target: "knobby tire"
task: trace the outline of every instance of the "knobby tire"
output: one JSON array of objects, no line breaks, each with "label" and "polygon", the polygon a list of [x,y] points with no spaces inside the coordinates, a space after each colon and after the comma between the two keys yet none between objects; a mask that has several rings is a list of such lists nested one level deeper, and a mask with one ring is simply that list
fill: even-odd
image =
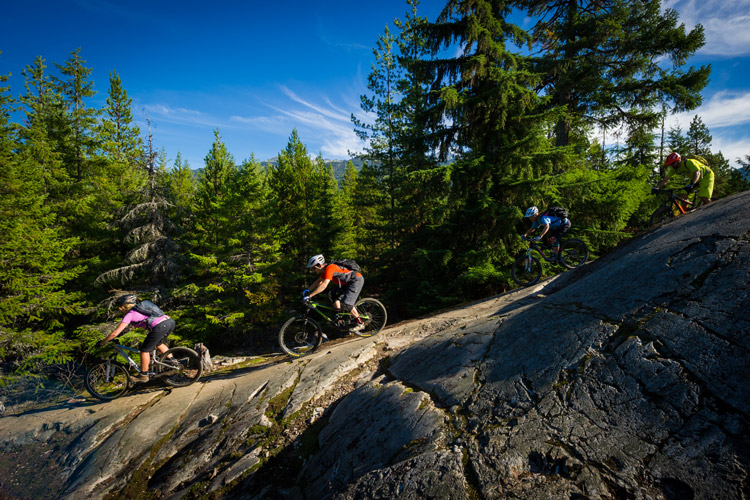
[{"label": "knobby tire", "polygon": [[313,352],[318,348],[322,341],[322,330],[320,325],[313,319],[306,316],[298,316],[289,319],[281,327],[278,338],[281,349],[286,353],[293,357],[301,357],[309,354]]},{"label": "knobby tire", "polygon": [[534,284],[540,279],[542,272],[542,266],[540,262],[536,257],[523,254],[517,258],[512,267],[511,274],[514,281],[521,286],[529,286]]},{"label": "knobby tire", "polygon": [[163,374],[162,379],[166,384],[177,387],[189,386],[198,380],[202,374],[203,369],[201,357],[196,351],[187,347],[175,347],[170,349],[158,358],[161,363],[174,364],[174,368],[167,368],[160,365],[156,365]]},{"label": "knobby tire", "polygon": [[353,332],[360,337],[370,337],[380,332],[386,324],[387,320],[387,311],[384,305],[376,299],[372,298],[363,298],[355,304],[355,308],[365,324],[364,330],[357,331]]},{"label": "knobby tire", "polygon": [[668,221],[674,217],[674,215],[672,212],[671,207],[665,207],[663,206],[654,211],[650,218],[649,223],[649,228],[657,224]]},{"label": "knobby tire", "polygon": [[106,401],[115,399],[127,392],[130,382],[128,371],[125,367],[117,363],[104,361],[93,366],[86,374],[84,381],[86,388],[91,395],[99,399]]},{"label": "knobby tire", "polygon": [[588,257],[588,249],[586,245],[582,240],[573,238],[563,241],[561,245],[560,256],[560,261],[562,265],[569,269],[574,269],[585,263]]}]

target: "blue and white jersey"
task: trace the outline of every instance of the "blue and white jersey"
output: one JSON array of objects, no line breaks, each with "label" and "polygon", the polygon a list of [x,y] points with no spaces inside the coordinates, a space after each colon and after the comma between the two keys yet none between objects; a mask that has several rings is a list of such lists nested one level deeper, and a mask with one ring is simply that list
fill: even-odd
[{"label": "blue and white jersey", "polygon": [[550,229],[557,228],[565,224],[567,220],[566,218],[562,218],[549,215],[542,215],[536,219],[532,224],[532,230],[549,223]]}]

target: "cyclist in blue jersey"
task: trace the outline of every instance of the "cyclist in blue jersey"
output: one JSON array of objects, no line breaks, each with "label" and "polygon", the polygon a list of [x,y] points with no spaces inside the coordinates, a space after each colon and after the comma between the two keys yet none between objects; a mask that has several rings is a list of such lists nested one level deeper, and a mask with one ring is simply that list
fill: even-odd
[{"label": "cyclist in blue jersey", "polygon": [[532,206],[526,210],[524,217],[529,219],[532,223],[531,227],[523,234],[524,239],[538,228],[542,228],[541,234],[533,239],[538,242],[548,231],[550,233],[549,240],[554,252],[553,259],[559,260],[560,243],[562,237],[571,227],[571,222],[568,218],[558,217],[551,214],[545,213],[540,214],[537,206]]}]

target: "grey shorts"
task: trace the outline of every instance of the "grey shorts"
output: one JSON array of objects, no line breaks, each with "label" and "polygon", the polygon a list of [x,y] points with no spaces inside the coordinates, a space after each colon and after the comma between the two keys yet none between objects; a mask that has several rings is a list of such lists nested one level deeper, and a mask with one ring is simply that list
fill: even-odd
[{"label": "grey shorts", "polygon": [[343,286],[337,286],[332,289],[329,294],[332,302],[339,301],[341,302],[341,311],[350,311],[355,304],[362,290],[364,283],[364,278],[360,276]]}]

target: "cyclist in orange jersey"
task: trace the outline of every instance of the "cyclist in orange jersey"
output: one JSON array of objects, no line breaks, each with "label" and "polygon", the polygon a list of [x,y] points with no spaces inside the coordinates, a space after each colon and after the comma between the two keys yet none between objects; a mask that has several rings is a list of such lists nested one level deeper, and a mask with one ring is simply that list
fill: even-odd
[{"label": "cyclist in orange jersey", "polygon": [[334,263],[326,264],[323,254],[318,254],[309,259],[307,268],[316,271],[319,277],[311,286],[308,294],[304,295],[305,301],[325,291],[331,281],[338,287],[331,290],[331,297],[334,308],[338,311],[350,312],[358,323],[349,330],[355,332],[364,329],[363,322],[354,306],[362,290],[364,279],[361,273],[345,268]]}]

